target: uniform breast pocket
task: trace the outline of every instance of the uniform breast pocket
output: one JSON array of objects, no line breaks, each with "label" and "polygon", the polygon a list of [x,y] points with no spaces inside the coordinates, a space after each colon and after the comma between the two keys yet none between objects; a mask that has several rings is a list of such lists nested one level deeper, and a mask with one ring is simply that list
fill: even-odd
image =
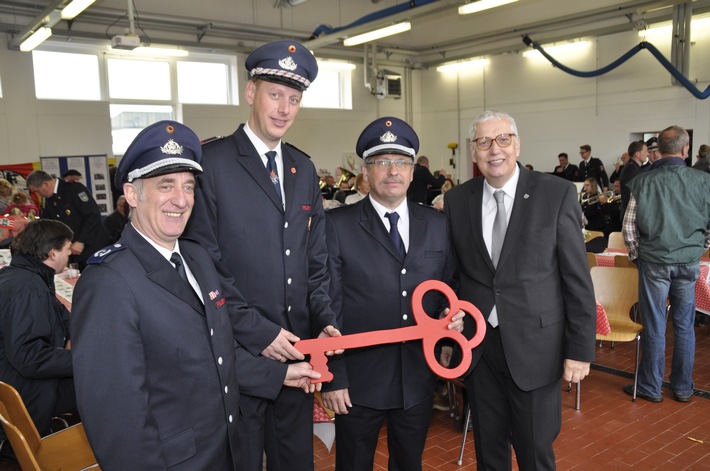
[{"label": "uniform breast pocket", "polygon": [[439,259],[443,257],[445,252],[441,251],[425,251],[425,258],[428,259]]}]

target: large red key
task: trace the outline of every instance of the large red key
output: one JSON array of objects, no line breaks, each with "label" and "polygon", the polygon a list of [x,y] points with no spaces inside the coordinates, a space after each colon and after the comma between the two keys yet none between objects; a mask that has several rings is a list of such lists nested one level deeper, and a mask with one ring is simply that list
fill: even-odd
[{"label": "large red key", "polygon": [[[418,285],[412,296],[412,306],[414,318],[417,325],[403,328],[383,330],[346,335],[338,337],[329,337],[303,340],[294,344],[295,348],[305,355],[310,355],[309,361],[315,371],[321,373],[321,378],[312,382],[328,382],[334,377],[328,369],[326,351],[332,351],[422,339],[425,358],[431,370],[441,378],[452,379],[462,376],[469,368],[472,358],[472,349],[480,344],[485,334],[486,323],[480,311],[470,302],[459,300],[451,288],[443,282],[435,280],[427,280]],[[435,347],[438,341],[445,338],[450,338],[459,344],[462,352],[462,359],[458,366],[450,368],[440,365],[435,355]],[[446,317],[439,319],[434,319],[428,316],[422,305],[423,296],[430,290],[440,291],[447,299],[450,311]],[[461,333],[447,328],[453,316],[460,310],[473,317],[476,324],[476,334],[469,340]]]}]

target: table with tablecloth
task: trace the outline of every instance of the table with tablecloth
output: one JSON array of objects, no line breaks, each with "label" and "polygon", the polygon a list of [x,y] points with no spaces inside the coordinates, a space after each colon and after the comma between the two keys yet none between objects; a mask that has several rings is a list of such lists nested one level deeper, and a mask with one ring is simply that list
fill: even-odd
[{"label": "table with tablecloth", "polygon": [[[704,257],[700,259],[700,274],[695,288],[696,298],[696,310],[706,315],[710,316],[710,280],[708,276],[710,269],[710,258]],[[606,251],[602,253],[595,254],[598,266],[607,267],[615,267],[615,256],[623,255],[628,256],[628,251],[620,249],[616,249]]]}]

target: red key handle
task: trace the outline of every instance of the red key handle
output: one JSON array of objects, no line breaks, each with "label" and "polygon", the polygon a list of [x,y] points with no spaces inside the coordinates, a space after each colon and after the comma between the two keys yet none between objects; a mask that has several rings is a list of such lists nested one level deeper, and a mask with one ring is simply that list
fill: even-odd
[{"label": "red key handle", "polygon": [[[424,355],[427,363],[432,371],[442,378],[453,379],[462,376],[468,369],[472,360],[472,350],[482,342],[486,328],[486,323],[480,311],[470,302],[459,300],[451,288],[443,282],[436,280],[427,280],[418,285],[412,296],[412,304],[415,326],[345,335],[340,337],[331,337],[303,340],[296,343],[295,348],[305,355],[310,355],[309,361],[315,370],[322,374],[320,379],[311,381],[314,383],[331,381],[333,377],[327,366],[326,351],[363,347],[421,339],[423,343]],[[462,352],[462,359],[458,366],[450,368],[440,365],[435,354],[436,343],[443,338],[449,338],[459,344]],[[424,310],[422,304],[423,295],[432,290],[441,292],[447,299],[450,311],[443,319],[432,319]],[[460,310],[472,317],[476,324],[476,334],[469,340],[461,333],[447,328],[453,317]]]}]

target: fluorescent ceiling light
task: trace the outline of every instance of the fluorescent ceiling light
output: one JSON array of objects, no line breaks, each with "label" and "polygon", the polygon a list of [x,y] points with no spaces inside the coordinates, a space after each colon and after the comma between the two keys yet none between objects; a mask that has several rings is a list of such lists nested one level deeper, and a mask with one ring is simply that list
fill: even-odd
[{"label": "fluorescent ceiling light", "polygon": [[402,22],[366,33],[348,38],[343,41],[344,46],[352,46],[376,40],[385,37],[411,30],[411,22]]},{"label": "fluorescent ceiling light", "polygon": [[33,34],[23,41],[20,45],[20,51],[25,52],[31,51],[51,36],[52,32],[51,28],[43,27],[39,27]]},{"label": "fluorescent ceiling light", "polygon": [[[568,58],[573,57],[588,49],[591,45],[589,41],[583,40],[585,41],[579,41],[559,44],[543,45],[542,47],[549,55],[555,55],[555,59],[560,59],[559,55]],[[542,59],[546,60],[538,50],[534,49],[531,49],[523,52],[523,56],[532,59]]]},{"label": "fluorescent ceiling light", "polygon": [[445,64],[437,67],[437,72],[452,73],[456,73],[468,70],[478,69],[482,69],[484,67],[490,62],[489,59],[481,58],[477,59],[472,59],[456,62]]},{"label": "fluorescent ceiling light", "polygon": [[74,0],[61,11],[61,18],[65,20],[70,20],[74,18],[78,15],[94,2],[96,0]]},{"label": "fluorescent ceiling light", "polygon": [[493,8],[512,3],[519,1],[517,0],[479,0],[459,7],[458,12],[461,15],[469,14]]},{"label": "fluorescent ceiling light", "polygon": [[[672,40],[672,22],[660,22],[649,28],[638,32],[638,36],[647,40]],[[691,41],[697,41],[700,35],[704,34],[707,35],[708,27],[710,27],[710,16],[699,16],[691,20]]]}]

